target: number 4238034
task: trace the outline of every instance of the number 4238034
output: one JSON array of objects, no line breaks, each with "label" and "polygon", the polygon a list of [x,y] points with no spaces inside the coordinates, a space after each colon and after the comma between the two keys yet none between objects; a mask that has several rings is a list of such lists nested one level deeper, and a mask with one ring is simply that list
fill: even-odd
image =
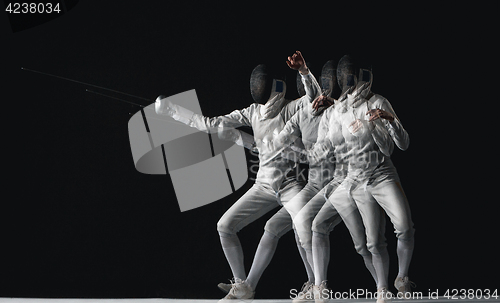
[{"label": "number 4238034", "polygon": [[6,8],[6,12],[13,14],[29,14],[29,13],[33,14],[38,13],[38,14],[49,13],[60,13],[61,11],[59,2],[54,4],[49,2],[47,3],[9,3]]},{"label": "number 4238034", "polygon": [[498,294],[497,289],[492,290],[488,289],[447,289],[443,296],[444,297],[448,299],[489,299],[491,298],[498,299]]}]

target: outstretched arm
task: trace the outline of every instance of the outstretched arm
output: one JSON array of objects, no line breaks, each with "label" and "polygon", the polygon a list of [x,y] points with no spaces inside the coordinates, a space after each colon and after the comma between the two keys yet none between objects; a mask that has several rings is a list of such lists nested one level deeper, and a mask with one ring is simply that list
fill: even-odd
[{"label": "outstretched arm", "polygon": [[157,98],[155,105],[156,113],[160,115],[166,115],[189,126],[208,133],[217,133],[222,126],[233,128],[241,126],[251,126],[251,118],[257,105],[253,104],[249,107],[241,110],[236,110],[226,115],[214,117],[206,117],[195,113],[179,105],[173,103],[167,98]]}]

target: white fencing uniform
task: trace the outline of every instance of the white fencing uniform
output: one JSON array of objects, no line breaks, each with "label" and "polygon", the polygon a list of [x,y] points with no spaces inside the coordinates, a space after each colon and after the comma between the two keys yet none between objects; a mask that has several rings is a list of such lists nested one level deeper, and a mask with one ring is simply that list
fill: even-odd
[{"label": "white fencing uniform", "polygon": [[[341,187],[341,191],[348,193],[354,200],[363,220],[366,229],[367,245],[368,250],[372,253],[374,265],[377,272],[378,288],[387,287],[388,259],[384,233],[385,219],[384,213],[380,211],[380,207],[385,211],[393,223],[398,241],[413,241],[413,235],[414,231],[409,206],[400,183],[397,172],[390,158],[394,143],[403,151],[409,146],[409,138],[396,115],[389,102],[382,96],[370,93],[371,81],[370,75],[370,83],[359,83],[356,90],[348,96],[344,108],[339,110],[339,120],[343,127],[343,135],[350,150],[348,174]],[[381,109],[390,113],[394,118],[393,122],[380,118],[372,122],[367,121],[370,117],[367,112],[373,109]],[[340,210],[340,204],[337,209],[342,213],[349,214],[349,209]],[[360,127],[356,131],[354,124]],[[410,260],[406,257],[408,265]]]},{"label": "white fencing uniform", "polygon": [[[332,150],[335,158],[335,169],[333,179],[319,192],[329,201],[325,203],[319,203],[313,199],[299,213],[294,221],[297,230],[304,234],[304,238],[308,237],[312,241],[305,242],[306,250],[310,247],[313,253],[315,278],[315,284],[319,285],[326,280],[327,268],[329,261],[330,247],[329,234],[342,219],[348,227],[353,239],[356,251],[365,259],[365,264],[376,281],[376,278],[369,251],[367,250],[365,232],[361,217],[354,203],[345,191],[339,190],[339,186],[344,180],[347,174],[349,147],[346,143],[342,134],[343,129],[338,117],[338,108],[341,108],[346,97],[344,93],[334,105],[326,110],[320,127],[321,136],[312,151],[313,157],[312,161],[319,160],[327,156],[328,150]],[[347,212],[340,212],[346,208],[350,210]],[[321,131],[325,127],[328,131]],[[336,209],[341,206],[340,210]]]},{"label": "white fencing uniform", "polygon": [[[246,108],[234,111],[226,115],[210,118],[195,114],[184,114],[183,109],[176,106],[171,106],[165,112],[174,118],[200,130],[212,133],[218,133],[222,129],[232,129],[242,126],[252,127],[254,135],[255,146],[259,153],[259,167],[255,183],[246,193],[227,210],[217,223],[217,229],[221,237],[222,245],[235,279],[245,280],[246,276],[243,264],[243,253],[236,233],[249,224],[273,209],[284,205],[303,188],[304,183],[296,181],[295,177],[287,178],[287,174],[294,167],[295,162],[282,157],[280,153],[276,154],[270,147],[273,137],[281,131],[289,119],[305,104],[310,104],[319,93],[320,88],[313,75],[309,73],[302,76],[306,92],[305,96],[293,101],[273,100],[273,104],[282,104],[281,108],[255,103]],[[292,229],[292,219],[286,210],[281,209],[265,224],[265,232],[261,243],[270,241],[263,241],[265,237],[275,242],[265,253],[265,261],[255,269],[255,273],[251,287],[255,288],[259,278],[274,252],[277,239]],[[284,93],[274,98],[284,98]],[[249,279],[254,268],[252,264]],[[256,258],[259,251],[258,247]]]},{"label": "white fencing uniform", "polygon": [[[324,116],[328,111],[328,109],[321,114],[316,114],[312,108],[312,104],[307,104],[300,109],[287,123],[284,128],[274,141],[274,147],[280,150],[287,147],[294,142],[296,138],[301,137],[304,149],[306,149],[302,151],[308,154],[307,160],[309,164],[308,181],[304,188],[285,205],[286,210],[289,212],[293,220],[297,241],[298,239],[299,252],[305,252],[305,256],[310,266],[314,268],[312,245],[312,234],[311,227],[313,219],[316,214],[327,200],[326,194],[330,187],[324,187],[333,179],[335,168],[335,160],[333,156],[333,152],[326,152],[318,159],[309,155],[314,145],[319,137],[324,139],[328,130],[328,124]],[[341,221],[340,216],[332,216],[325,219],[325,224],[329,224],[330,230]],[[315,275],[309,278],[309,283],[313,284],[315,279]],[[307,205],[309,207],[304,211],[301,210]],[[322,122],[324,127],[319,127]]]}]

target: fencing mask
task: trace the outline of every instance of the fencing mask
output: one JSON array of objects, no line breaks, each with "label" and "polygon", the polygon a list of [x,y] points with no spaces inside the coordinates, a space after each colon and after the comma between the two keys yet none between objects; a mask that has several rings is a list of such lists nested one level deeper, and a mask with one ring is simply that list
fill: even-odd
[{"label": "fencing mask", "polygon": [[259,103],[264,104],[261,111],[263,118],[273,118],[278,114],[286,103],[284,96],[286,92],[286,85],[285,81],[278,79],[272,74],[264,64],[260,64],[253,69],[250,79],[250,88],[251,94],[254,100]]},{"label": "fencing mask", "polygon": [[335,64],[333,60],[328,60],[323,66],[321,76],[321,83],[322,93],[327,96],[331,97],[333,93],[336,83],[337,76],[336,75],[336,69]]},{"label": "fencing mask", "polygon": [[339,60],[336,71],[338,84],[343,94],[347,89],[356,86],[357,78],[356,76],[358,69],[357,69],[353,59],[349,55],[345,55]]}]

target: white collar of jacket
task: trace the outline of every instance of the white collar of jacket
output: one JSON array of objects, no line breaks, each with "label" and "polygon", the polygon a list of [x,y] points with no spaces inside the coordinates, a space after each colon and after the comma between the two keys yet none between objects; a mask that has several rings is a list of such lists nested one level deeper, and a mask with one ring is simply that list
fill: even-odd
[{"label": "white collar of jacket", "polygon": [[273,118],[279,114],[287,102],[284,97],[286,92],[286,83],[281,80],[273,79],[272,91],[270,97],[264,106],[260,107],[260,112],[262,119],[269,119]]}]

